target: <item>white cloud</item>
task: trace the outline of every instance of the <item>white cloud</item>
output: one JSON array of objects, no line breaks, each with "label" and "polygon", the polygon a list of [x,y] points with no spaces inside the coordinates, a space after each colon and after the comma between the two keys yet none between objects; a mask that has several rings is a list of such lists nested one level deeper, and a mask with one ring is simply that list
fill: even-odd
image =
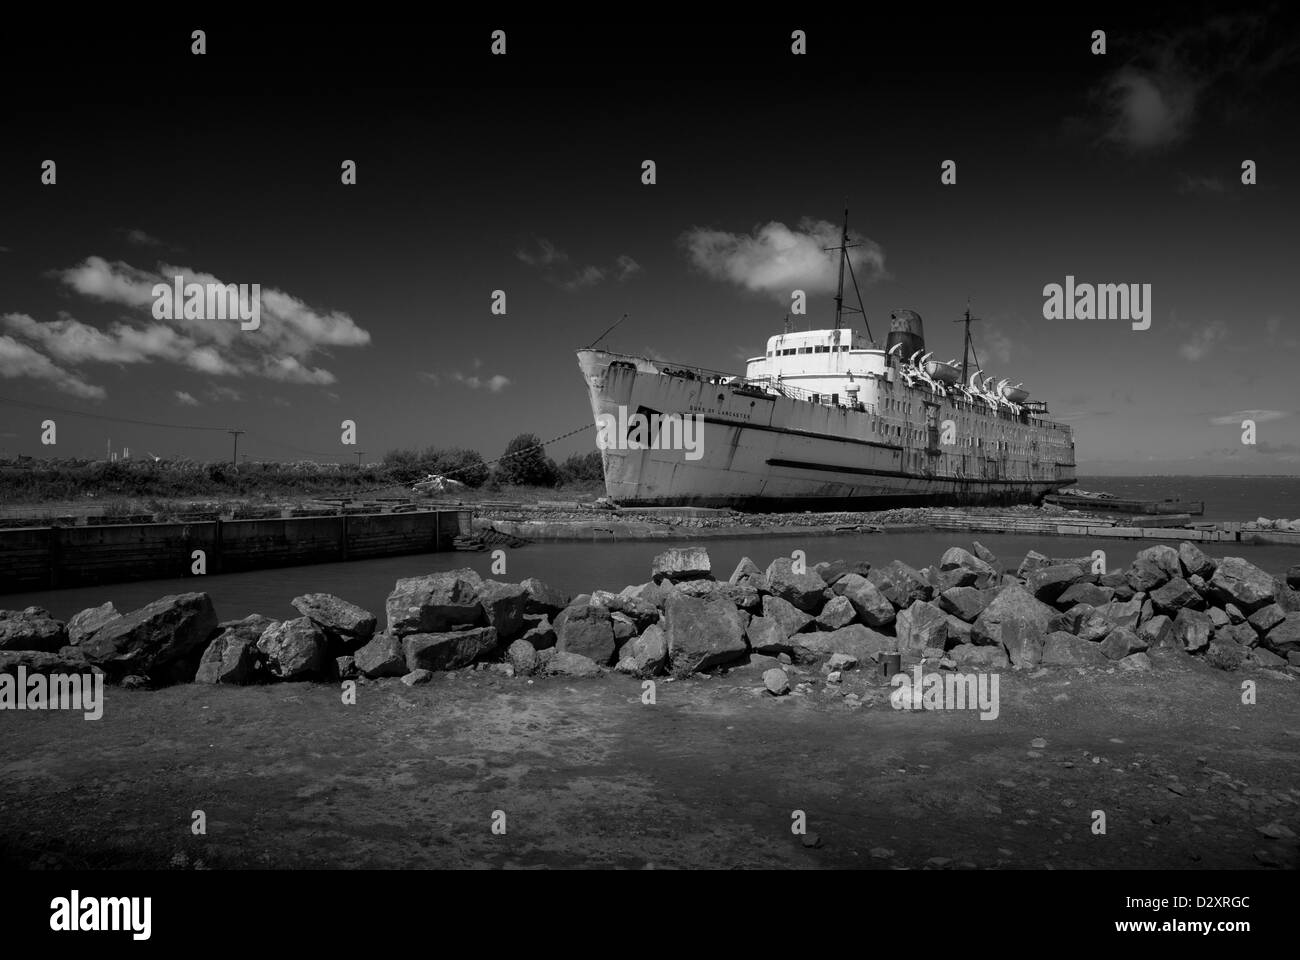
[{"label": "white cloud", "polygon": [[1243,420],[1250,419],[1260,423],[1281,419],[1288,416],[1287,412],[1274,410],[1259,409],[1237,411],[1210,419],[1210,423],[1217,425],[1239,425]]},{"label": "white cloud", "polygon": [[39,321],[26,314],[11,313],[0,316],[0,328],[29,343],[31,352],[74,367],[92,363],[133,364],[160,362],[176,364],[211,376],[258,377],[286,383],[328,384],[336,381],[334,373],[311,363],[315,354],[326,349],[366,346],[371,335],[344,312],[316,310],[302,300],[274,287],[261,287],[259,330],[243,332],[239,322],[179,317],[171,321],[153,318],[155,284],[172,285],[172,278],[179,275],[185,283],[226,284],[220,278],[185,267],[159,264],[156,271],[141,270],[128,264],[91,256],[79,265],[56,273],[60,280],[75,292],[99,301],[126,306],[143,314],[138,321],[118,320],[103,330],[61,312],[57,320]]},{"label": "white cloud", "polygon": [[1170,145],[1185,137],[1195,114],[1198,92],[1197,85],[1188,77],[1174,73],[1149,73],[1128,66],[1112,76],[1107,86],[1107,95],[1110,112],[1109,124],[1105,137],[1130,149],[1140,151]]},{"label": "white cloud", "polygon": [[176,400],[183,405],[192,406],[200,405],[197,399],[187,392],[177,390],[175,393]]},{"label": "white cloud", "polygon": [[1226,338],[1228,331],[1227,326],[1221,321],[1215,321],[1205,325],[1193,334],[1189,340],[1178,347],[1180,355],[1189,361],[1196,362],[1202,359],[1210,353],[1216,343]]},{"label": "white cloud", "polygon": [[993,361],[1002,364],[1008,364],[1012,361],[1013,349],[1013,341],[998,329],[990,324],[985,326],[983,330],[975,337],[976,351],[986,363]]},{"label": "white cloud", "polygon": [[630,256],[622,254],[616,257],[612,266],[605,268],[594,265],[575,265],[570,255],[545,238],[538,238],[536,242],[537,250],[517,249],[515,257],[528,265],[538,267],[546,281],[571,292],[596,285],[611,277],[618,282],[623,282],[642,271],[640,264]]},{"label": "white cloud", "polygon": [[212,401],[228,401],[237,402],[243,399],[241,391],[229,386],[213,384],[207,392],[207,398]]},{"label": "white cloud", "polygon": [[588,265],[577,271],[570,279],[560,282],[560,286],[567,290],[575,290],[585,287],[596,285],[604,279],[605,275],[604,271],[594,266]]},{"label": "white cloud", "polygon": [[77,375],[56,365],[45,355],[7,335],[0,335],[0,378],[8,379],[27,378],[45,381],[61,392],[85,399],[103,399],[107,392],[101,387],[87,382]]},{"label": "white cloud", "polygon": [[123,232],[128,242],[138,246],[145,246],[164,247],[168,246],[164,241],[142,230],[133,228],[124,230]]},{"label": "white cloud", "polygon": [[641,272],[642,268],[638,262],[631,257],[624,254],[618,256],[615,261],[618,272],[616,279],[621,282]]},{"label": "white cloud", "polygon": [[[840,244],[841,228],[829,222],[804,218],[794,230],[775,220],[759,227],[749,234],[739,234],[697,227],[686,232],[681,239],[692,264],[709,276],[789,302],[792,291],[799,288],[810,294],[834,292],[838,278],[839,252],[827,249]],[[884,275],[884,254],[877,243],[852,233],[849,241],[861,244],[849,250],[849,259],[861,282],[870,282]]]},{"label": "white cloud", "polygon": [[488,377],[481,377],[476,374],[466,376],[459,372],[454,372],[450,375],[452,380],[472,389],[485,389],[495,393],[504,390],[512,382],[506,377],[499,374]]},{"label": "white cloud", "polygon": [[549,266],[558,263],[567,263],[570,255],[559,249],[551,242],[545,238],[537,238],[536,243],[538,248],[536,252],[520,249],[516,251],[516,258],[530,265]]}]

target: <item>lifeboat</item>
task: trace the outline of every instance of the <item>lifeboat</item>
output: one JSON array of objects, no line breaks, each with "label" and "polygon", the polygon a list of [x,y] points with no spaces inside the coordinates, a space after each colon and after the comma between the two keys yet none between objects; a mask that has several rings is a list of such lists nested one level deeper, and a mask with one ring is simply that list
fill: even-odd
[{"label": "lifeboat", "polygon": [[1024,403],[1028,398],[1031,393],[1027,390],[1023,389],[1023,383],[1012,386],[1008,384],[1002,387],[1002,396],[1013,403],[1020,404]]},{"label": "lifeboat", "polygon": [[960,371],[951,363],[930,360],[925,365],[925,371],[933,379],[942,383],[952,385],[960,381]]}]

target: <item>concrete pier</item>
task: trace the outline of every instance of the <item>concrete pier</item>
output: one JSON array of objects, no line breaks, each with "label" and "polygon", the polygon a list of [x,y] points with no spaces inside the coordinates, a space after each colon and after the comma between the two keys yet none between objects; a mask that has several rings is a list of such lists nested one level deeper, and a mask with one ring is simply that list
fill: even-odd
[{"label": "concrete pier", "polygon": [[428,511],[190,522],[30,527],[0,530],[0,593],[178,577],[194,577],[195,551],[201,551],[207,574],[451,550],[454,538],[470,533],[470,509]]}]

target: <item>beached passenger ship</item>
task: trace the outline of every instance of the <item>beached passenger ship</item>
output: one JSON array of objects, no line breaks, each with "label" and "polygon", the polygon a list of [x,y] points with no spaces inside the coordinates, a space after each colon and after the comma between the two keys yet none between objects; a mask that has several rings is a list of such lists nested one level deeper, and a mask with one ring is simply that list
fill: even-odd
[{"label": "beached passenger ship", "polygon": [[645,433],[601,442],[607,495],[620,505],[696,505],[761,510],[869,508],[896,505],[997,504],[1038,501],[1046,494],[1076,482],[1072,428],[1050,420],[1046,404],[1031,400],[1023,384],[990,376],[971,361],[970,310],[966,311],[962,360],[939,361],[926,348],[921,316],[912,310],[894,311],[883,347],[844,325],[844,312],[865,313],[843,304],[843,280],[849,244],[846,217],[840,253],[840,285],[833,328],[779,334],[768,339],[765,355],[750,359],[743,377],[588,348],[577,351],[597,424],[606,435],[611,424],[652,424],[654,430],[671,432],[686,417],[702,431],[693,450]]}]

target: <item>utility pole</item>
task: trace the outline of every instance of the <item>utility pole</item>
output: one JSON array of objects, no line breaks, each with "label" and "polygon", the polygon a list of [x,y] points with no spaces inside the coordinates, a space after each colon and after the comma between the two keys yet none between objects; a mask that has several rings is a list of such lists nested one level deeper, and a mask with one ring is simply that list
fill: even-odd
[{"label": "utility pole", "polygon": [[237,466],[237,452],[238,436],[246,431],[232,429],[227,431],[234,439],[234,448],[232,454],[232,466]]}]

